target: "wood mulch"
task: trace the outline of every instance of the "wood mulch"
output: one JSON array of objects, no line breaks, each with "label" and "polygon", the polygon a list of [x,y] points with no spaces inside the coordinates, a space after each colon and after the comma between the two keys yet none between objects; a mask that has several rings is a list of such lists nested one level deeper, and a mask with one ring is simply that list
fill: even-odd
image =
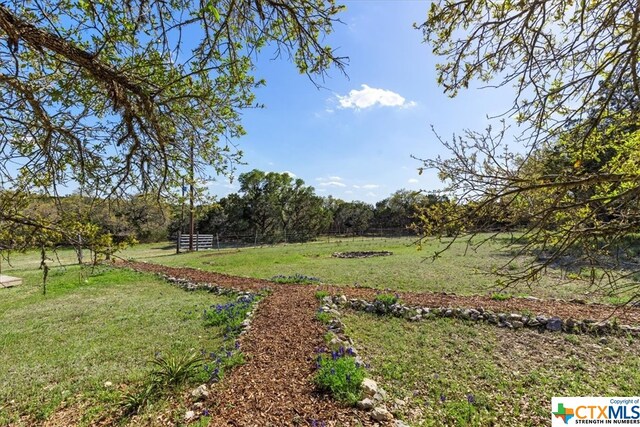
[{"label": "wood mulch", "polygon": [[[248,362],[238,367],[217,386],[207,405],[212,418],[211,426],[329,426],[376,425],[365,412],[342,405],[315,390],[312,380],[315,368],[316,352],[323,344],[324,327],[314,319],[318,304],[314,294],[319,286],[280,284],[258,279],[245,278],[188,268],[167,267],[155,264],[126,262],[121,265],[140,271],[159,273],[181,278],[197,283],[208,283],[248,291],[256,291],[269,287],[273,291],[258,305],[249,330],[240,339],[242,351]],[[613,306],[515,298],[503,301],[497,301],[481,296],[458,296],[446,294],[397,292],[401,299],[409,305],[481,308],[498,312],[513,313],[527,312],[565,318],[603,320],[615,315],[623,323],[640,324],[640,308],[628,308],[624,311],[615,311]],[[372,289],[320,285],[333,294],[344,294],[351,298],[373,299],[379,291]]]},{"label": "wood mulch", "polygon": [[246,363],[234,369],[214,391],[213,396],[206,402],[213,426],[279,427],[284,426],[373,426],[378,424],[371,421],[367,413],[340,404],[328,396],[316,392],[313,382],[317,352],[323,345],[323,336],[327,331],[314,317],[319,304],[315,296],[315,288],[307,285],[290,285],[280,286],[270,282],[257,279],[249,279],[185,268],[172,268],[146,263],[125,263],[129,267],[141,271],[161,273],[202,283],[210,283],[231,288],[257,291],[269,285],[274,291],[262,300],[255,311],[250,329],[240,337],[241,349],[246,359]]}]

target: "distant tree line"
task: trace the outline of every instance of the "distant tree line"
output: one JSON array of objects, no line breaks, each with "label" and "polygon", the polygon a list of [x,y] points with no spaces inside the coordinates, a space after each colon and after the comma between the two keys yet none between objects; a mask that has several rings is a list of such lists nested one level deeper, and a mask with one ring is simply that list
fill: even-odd
[{"label": "distant tree line", "polygon": [[[374,205],[359,201],[348,202],[331,196],[321,197],[315,194],[315,189],[301,180],[286,173],[266,172],[255,170],[239,176],[240,189],[214,203],[197,206],[196,232],[203,234],[214,234],[221,238],[268,243],[285,242],[301,242],[310,240],[327,233],[351,235],[360,235],[372,229],[398,229],[407,230],[423,211],[432,205],[444,201],[442,197],[402,189]],[[188,230],[186,215],[175,215],[168,229],[169,235]]]},{"label": "distant tree line", "polygon": [[[303,180],[284,173],[268,172],[253,170],[239,176],[240,190],[216,201],[203,201],[205,197],[200,197],[194,211],[196,233],[216,235],[221,241],[235,241],[246,243],[306,242],[324,234],[363,235],[373,230],[377,233],[389,231],[412,234],[417,230],[415,223],[435,215],[443,215],[450,204],[445,197],[403,189],[399,190],[374,205],[360,201],[345,201],[331,196],[323,197],[317,195],[314,188],[305,184]],[[52,223],[65,224],[66,232],[34,235],[27,228],[13,227],[1,233],[0,248],[16,249],[67,246],[90,248],[98,254],[113,251],[123,242],[154,242],[175,238],[179,232],[189,233],[189,204],[184,200],[159,200],[152,196],[133,195],[115,202],[74,194],[57,198],[33,194],[25,204],[31,217],[45,218]],[[431,218],[434,223],[441,219]]]}]

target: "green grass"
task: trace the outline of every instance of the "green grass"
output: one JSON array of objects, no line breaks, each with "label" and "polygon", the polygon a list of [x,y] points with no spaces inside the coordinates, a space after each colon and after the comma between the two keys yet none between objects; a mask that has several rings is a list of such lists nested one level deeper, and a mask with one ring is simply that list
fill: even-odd
[{"label": "green grass", "polygon": [[[504,248],[505,240],[489,241],[475,250],[470,249],[464,240],[456,241],[451,248],[434,261],[430,258],[436,251],[443,248],[445,244],[432,239],[423,242],[422,251],[417,251],[414,238],[365,238],[337,240],[333,239],[302,244],[283,244],[271,246],[205,251],[175,255],[175,250],[166,244],[143,245],[125,250],[121,256],[176,266],[189,266],[234,275],[267,279],[277,276],[294,276],[298,274],[322,278],[323,283],[349,286],[358,285],[391,290],[412,291],[452,292],[465,295],[478,294],[491,295],[503,287],[496,284],[497,276],[492,272],[501,267],[512,257],[512,251]],[[607,297],[590,294],[585,279],[569,279],[550,267],[540,283],[530,288],[526,286],[509,288],[508,292],[516,296],[530,295],[543,298],[553,297],[590,299],[605,302]],[[361,259],[339,259],[331,256],[333,252],[385,250],[393,252],[392,256]]]},{"label": "green grass", "polygon": [[[58,254],[61,266],[51,269],[47,296],[41,295],[37,252],[12,256],[12,266],[2,263],[2,272],[24,278],[25,285],[0,291],[0,425],[24,415],[32,423],[48,418],[58,407],[79,408],[85,424],[113,410],[122,401],[122,390],[140,392],[151,373],[150,361],[158,351],[164,357],[186,357],[201,349],[217,352],[224,346],[221,336],[226,325],[205,327],[203,311],[230,301],[204,292],[186,293],[148,275],[99,267],[96,272],[75,266],[75,252],[61,249]],[[400,319],[359,314],[346,315],[347,332],[373,367],[373,373],[392,396],[408,402],[397,413],[414,425],[495,425],[536,426],[549,424],[551,396],[594,395],[635,395],[640,388],[640,365],[638,340],[611,337],[605,345],[594,337],[504,330],[480,323],[474,324],[447,318],[412,324]],[[427,291],[490,295],[497,299],[522,295],[607,300],[606,296],[587,295],[586,282],[577,276],[561,287],[562,275],[551,268],[535,288],[511,288],[500,294],[491,271],[504,264],[512,255],[498,242],[488,243],[472,252],[460,241],[435,262],[424,260],[443,244],[427,240],[419,252],[410,238],[378,239],[350,239],[182,254],[176,255],[171,244],[146,244],[125,250],[120,256],[175,266],[188,266],[234,275],[259,278],[313,276],[328,284],[373,286],[392,298],[394,291]],[[393,251],[393,256],[362,259],[341,259],[330,257],[333,252],[381,250]],[[219,361],[220,371],[243,361],[240,352],[228,360]],[[164,410],[162,401],[147,410],[147,419]],[[171,411],[179,423],[181,409]],[[316,295],[320,299],[329,293],[320,289]],[[114,387],[104,387],[106,381],[112,382]]]},{"label": "green grass", "polygon": [[[277,276],[284,282],[289,281],[281,278],[309,277],[322,278],[322,283],[351,286],[356,285],[367,286],[383,290],[449,292],[465,295],[493,295],[500,291],[515,296],[533,296],[543,298],[585,299],[600,302],[626,302],[624,298],[593,292],[585,278],[577,275],[567,275],[550,267],[540,281],[530,287],[525,285],[513,286],[503,290],[494,272],[511,259],[516,250],[504,247],[510,237],[506,235],[493,241],[489,241],[475,249],[468,247],[465,240],[457,241],[435,261],[430,260],[433,254],[444,247],[445,243],[432,239],[423,242],[422,251],[417,251],[414,238],[369,238],[321,240],[303,244],[285,244],[237,249],[210,250],[176,255],[174,246],[170,242],[139,245],[124,250],[117,256],[175,266],[188,266],[228,274],[269,280]],[[3,264],[3,272],[20,276],[25,269],[38,268],[38,253],[33,252],[25,255],[17,254],[13,256],[13,269]],[[382,250],[394,252],[392,256],[357,259],[339,259],[331,256],[334,252],[357,251],[377,251]],[[70,250],[59,250],[58,255],[63,265],[75,264],[75,253]],[[525,259],[519,258],[516,263],[522,264]]]},{"label": "green grass", "polygon": [[378,317],[359,313],[343,316],[347,334],[353,338],[363,357],[371,363],[373,376],[380,381],[390,394],[390,401],[397,397],[407,403],[398,410],[399,416],[416,426],[475,426],[498,425],[521,426],[545,426],[550,424],[551,396],[634,396],[640,388],[640,340],[610,337],[607,344],[601,344],[596,337],[506,330],[483,324],[465,322],[453,319],[436,319],[421,323],[412,323],[399,319]]},{"label": "green grass", "polygon": [[[121,389],[134,387],[144,381],[151,369],[149,362],[158,353],[167,357],[188,355],[201,350],[216,351],[222,346],[221,328],[206,327],[202,318],[202,311],[213,304],[225,304],[230,299],[203,292],[185,292],[149,275],[102,267],[91,276],[76,267],[51,270],[48,295],[43,296],[37,284],[40,279],[40,272],[23,270],[19,274],[27,280],[23,286],[0,290],[0,349],[0,426],[21,417],[28,417],[27,425],[44,420],[60,407],[77,408],[84,414],[83,424],[113,411],[121,397]],[[112,382],[112,386],[106,387],[105,382]]]},{"label": "green grass", "polygon": [[[495,282],[498,278],[493,272],[504,265],[512,256],[512,252],[504,247],[505,239],[487,242],[475,250],[469,248],[464,240],[457,241],[434,262],[430,257],[438,250],[442,249],[445,243],[432,239],[423,242],[422,250],[418,251],[413,238],[400,238],[369,238],[321,240],[303,244],[285,244],[237,249],[207,250],[190,253],[175,254],[175,249],[170,242],[139,245],[126,249],[117,255],[123,258],[148,261],[173,266],[188,266],[228,274],[269,280],[275,277],[321,277],[323,283],[348,286],[359,285],[382,289],[409,291],[451,292],[464,295],[492,295],[503,288]],[[549,268],[540,283],[532,287],[522,286],[509,288],[508,292],[515,296],[530,295],[543,298],[555,297],[587,299],[602,302],[610,302],[610,297],[590,293],[587,281],[583,278],[568,278],[559,271]],[[20,276],[21,270],[38,268],[38,253],[33,252],[25,255],[17,254],[13,256],[13,268],[2,266],[6,273]],[[377,251],[382,250],[394,252],[392,256],[360,259],[339,259],[331,256],[334,252],[357,251]],[[75,264],[75,253],[70,250],[60,250],[57,254],[63,265]]]}]

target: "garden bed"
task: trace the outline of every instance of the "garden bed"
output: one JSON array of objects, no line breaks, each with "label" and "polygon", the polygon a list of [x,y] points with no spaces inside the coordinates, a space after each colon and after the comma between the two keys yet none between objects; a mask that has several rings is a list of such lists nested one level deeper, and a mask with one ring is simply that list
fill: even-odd
[{"label": "garden bed", "polygon": [[358,258],[365,258],[385,256],[389,256],[394,253],[387,251],[355,251],[353,252],[336,252],[332,254],[332,257],[339,258],[353,259]]}]

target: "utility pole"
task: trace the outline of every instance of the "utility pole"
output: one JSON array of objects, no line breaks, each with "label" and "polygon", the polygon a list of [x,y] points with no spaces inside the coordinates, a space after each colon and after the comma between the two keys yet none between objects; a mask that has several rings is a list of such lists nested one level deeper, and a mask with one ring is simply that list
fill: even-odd
[{"label": "utility pole", "polygon": [[193,251],[194,247],[193,242],[193,238],[195,229],[194,224],[194,198],[195,194],[194,181],[194,145],[193,140],[191,140],[190,147],[190,223],[189,228],[190,232],[189,237],[189,251]]},{"label": "utility pole", "polygon": [[177,240],[176,253],[179,254],[181,250],[181,241],[184,228],[184,222],[185,198],[186,188],[185,183],[185,179],[183,176],[182,181],[181,192],[182,196],[181,203],[181,208],[180,221],[177,236]]}]

